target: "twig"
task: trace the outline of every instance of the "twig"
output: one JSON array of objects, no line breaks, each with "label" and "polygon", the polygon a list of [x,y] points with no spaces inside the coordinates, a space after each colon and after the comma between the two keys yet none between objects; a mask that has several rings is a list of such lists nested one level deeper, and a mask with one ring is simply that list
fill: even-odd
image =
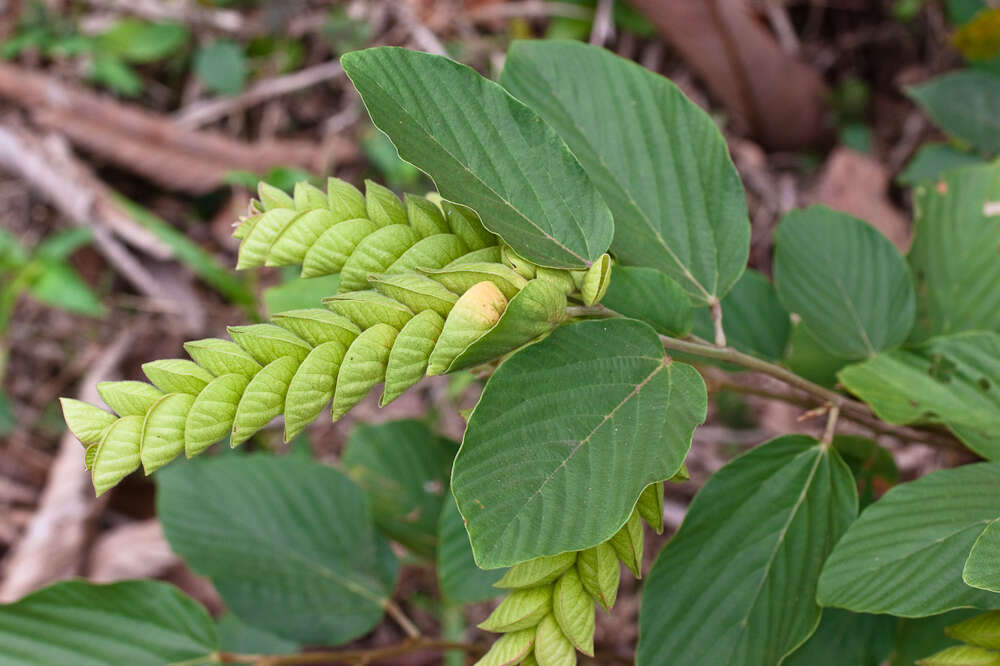
[{"label": "twig", "polygon": [[418,639],[422,637],[420,630],[415,624],[394,601],[388,600],[384,607],[388,615],[391,616],[404,631],[410,639]]},{"label": "twig", "polygon": [[397,2],[392,5],[398,20],[405,25],[415,43],[421,50],[438,55],[447,55],[446,49],[433,32],[419,20],[409,2]]},{"label": "twig", "polygon": [[589,43],[593,45],[601,46],[607,43],[614,35],[614,20],[613,16],[614,4],[614,0],[598,0],[592,24],[592,28],[589,39]]},{"label": "twig", "polygon": [[272,99],[340,78],[344,73],[339,61],[328,61],[287,75],[261,80],[239,95],[198,101],[179,110],[173,117],[176,125],[183,128],[192,129],[211,123],[226,116],[252,107]]},{"label": "twig", "polygon": [[436,651],[459,650],[474,654],[482,653],[483,649],[482,645],[425,638],[421,637],[409,639],[399,644],[380,648],[302,653],[304,654],[271,656],[263,655],[246,655],[222,652],[218,659],[223,663],[251,663],[255,666],[288,666],[304,664],[337,663],[367,663],[380,659],[398,656],[415,652],[432,650]]},{"label": "twig", "polygon": [[840,411],[840,407],[837,405],[832,405],[830,409],[827,422],[821,442],[826,449],[832,444]]},{"label": "twig", "polygon": [[[51,466],[48,478],[38,506],[24,535],[8,555],[0,592],[0,601],[9,602],[53,581],[79,575],[81,571],[81,554],[88,535],[88,523],[105,501],[95,499],[89,477],[84,465],[84,451],[72,433],[66,433],[61,440],[57,457]],[[98,380],[107,378],[135,340],[132,331],[125,331],[101,354],[81,381],[81,399],[90,402],[100,401],[95,388]]]},{"label": "twig", "polygon": [[172,20],[187,24],[210,28],[218,31],[241,34],[248,31],[247,23],[241,13],[235,10],[211,9],[199,6],[192,2],[163,2],[156,0],[87,0],[87,4],[99,8],[128,13],[135,16],[153,21]]}]

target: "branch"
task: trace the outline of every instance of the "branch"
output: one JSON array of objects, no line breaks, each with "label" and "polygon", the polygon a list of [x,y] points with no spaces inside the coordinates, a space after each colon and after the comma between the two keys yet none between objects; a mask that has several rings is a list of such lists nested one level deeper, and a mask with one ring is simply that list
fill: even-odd
[{"label": "branch", "polygon": [[425,638],[413,638],[396,645],[378,648],[305,653],[292,655],[246,655],[223,652],[219,654],[219,662],[224,663],[250,663],[256,666],[288,666],[304,664],[347,663],[367,663],[377,660],[422,651],[435,651],[460,650],[477,655],[485,650],[482,645]]}]

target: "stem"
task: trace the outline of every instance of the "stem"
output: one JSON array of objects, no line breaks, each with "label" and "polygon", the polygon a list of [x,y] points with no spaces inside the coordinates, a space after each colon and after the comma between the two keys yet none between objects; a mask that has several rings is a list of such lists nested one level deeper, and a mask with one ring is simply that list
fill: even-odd
[{"label": "stem", "polygon": [[727,346],[726,338],[723,327],[723,315],[720,302],[717,300],[711,303],[710,310],[714,328],[715,338],[715,346],[723,348]]},{"label": "stem", "polygon": [[220,652],[219,659],[222,663],[250,663],[256,666],[288,666],[304,664],[344,663],[359,663],[364,664],[376,660],[427,650],[443,651],[448,650],[459,650],[475,654],[482,652],[484,648],[481,645],[424,638],[410,638],[400,644],[379,648],[304,653],[292,655],[249,655]]},{"label": "stem", "polygon": [[825,430],[821,441],[824,449],[828,449],[832,444],[840,411],[840,407],[834,404],[830,409]]}]

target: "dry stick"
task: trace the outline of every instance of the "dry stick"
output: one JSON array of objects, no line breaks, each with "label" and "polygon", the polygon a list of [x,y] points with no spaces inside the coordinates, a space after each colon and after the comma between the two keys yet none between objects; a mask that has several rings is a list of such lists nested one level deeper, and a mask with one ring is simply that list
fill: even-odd
[{"label": "dry stick", "polygon": [[404,631],[410,639],[420,639],[422,635],[419,629],[415,624],[393,600],[389,599],[384,605],[387,614],[391,616]]},{"label": "dry stick", "polygon": [[591,20],[594,16],[594,11],[586,7],[568,2],[562,2],[538,0],[526,0],[501,3],[488,4],[468,12],[466,17],[475,22],[481,22],[499,19],[516,18],[541,18],[553,16],[583,20]]},{"label": "dry stick", "polygon": [[155,0],[87,0],[87,4],[99,8],[125,12],[138,17],[154,21],[171,20],[230,33],[244,33],[248,31],[248,26],[242,14],[236,10],[213,9],[202,7],[192,2],[170,2]]},{"label": "dry stick", "polygon": [[233,113],[239,112],[277,97],[299,91],[326,81],[331,81],[344,75],[339,61],[329,61],[297,71],[292,74],[263,80],[258,82],[241,94],[234,97],[218,98],[199,101],[181,109],[174,115],[175,123],[180,127],[191,129],[211,123]]},{"label": "dry stick", "polygon": [[271,656],[261,655],[245,655],[221,652],[218,657],[222,663],[251,663],[255,666],[289,666],[303,664],[336,663],[367,663],[377,659],[382,659],[427,650],[443,651],[450,650],[461,650],[471,653],[480,653],[484,649],[480,645],[424,638],[413,638],[393,646],[369,649],[303,653],[304,654]]}]

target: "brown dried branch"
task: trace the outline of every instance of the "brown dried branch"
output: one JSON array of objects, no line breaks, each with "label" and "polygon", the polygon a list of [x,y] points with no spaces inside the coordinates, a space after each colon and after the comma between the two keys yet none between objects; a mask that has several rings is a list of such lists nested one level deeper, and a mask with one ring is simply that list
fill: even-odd
[{"label": "brown dried branch", "polygon": [[330,156],[313,142],[281,140],[248,143],[235,140],[215,132],[195,131],[178,126],[165,116],[123,104],[93,92],[11,64],[0,62],[0,96],[9,98],[33,113],[40,124],[63,133],[75,144],[136,172],[163,186],[198,193],[208,192],[222,184],[226,172],[236,169],[264,172],[275,165],[297,166],[319,172],[325,171],[327,159],[337,162],[351,161],[357,157],[357,148],[348,142],[338,143]]}]

